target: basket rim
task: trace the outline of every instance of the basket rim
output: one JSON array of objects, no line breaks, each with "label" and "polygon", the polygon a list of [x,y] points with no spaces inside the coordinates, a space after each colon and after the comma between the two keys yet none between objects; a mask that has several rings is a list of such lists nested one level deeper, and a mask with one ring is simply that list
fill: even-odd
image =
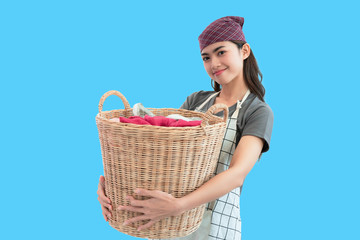
[{"label": "basket rim", "polygon": [[[201,125],[196,126],[180,127],[157,126],[155,125],[144,125],[131,123],[115,122],[111,121],[107,118],[103,116],[100,116],[104,113],[108,113],[122,111],[129,111],[133,109],[134,108],[131,108],[127,110],[125,109],[115,109],[106,111],[102,111],[96,115],[96,119],[98,119],[112,125],[117,126],[131,127],[142,128],[164,129],[173,129],[171,130],[178,129],[202,129]],[[169,110],[167,109],[185,112],[194,112],[198,115],[201,115],[202,120],[200,121],[207,121],[207,124],[204,126],[205,128],[214,126],[214,127],[225,123],[223,120],[223,118],[215,115],[212,115],[209,117],[220,121],[213,124],[209,124],[207,120],[203,118],[207,115],[206,114],[202,112],[198,112],[191,110],[184,109],[170,108],[147,108],[150,110]]]}]

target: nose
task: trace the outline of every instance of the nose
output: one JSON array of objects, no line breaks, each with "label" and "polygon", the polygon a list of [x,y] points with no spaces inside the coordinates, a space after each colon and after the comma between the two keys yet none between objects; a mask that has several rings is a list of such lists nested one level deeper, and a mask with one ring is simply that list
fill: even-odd
[{"label": "nose", "polygon": [[217,69],[220,65],[220,61],[215,57],[213,57],[211,61],[211,65],[212,69]]}]

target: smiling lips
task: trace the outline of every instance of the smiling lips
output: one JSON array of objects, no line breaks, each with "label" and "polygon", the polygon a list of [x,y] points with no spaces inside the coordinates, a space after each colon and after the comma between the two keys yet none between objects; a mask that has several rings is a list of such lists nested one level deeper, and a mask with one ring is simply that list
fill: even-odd
[{"label": "smiling lips", "polygon": [[222,69],[222,70],[217,71],[213,73],[214,75],[218,76],[223,73],[226,69]]}]

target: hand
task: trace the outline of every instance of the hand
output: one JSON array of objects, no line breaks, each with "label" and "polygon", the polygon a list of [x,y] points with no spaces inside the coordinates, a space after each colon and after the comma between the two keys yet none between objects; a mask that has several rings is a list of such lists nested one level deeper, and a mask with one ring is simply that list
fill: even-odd
[{"label": "hand", "polygon": [[105,196],[105,180],[104,176],[100,176],[98,188],[97,192],[98,196],[98,201],[100,202],[102,210],[102,213],[106,221],[111,217],[111,213],[110,210],[112,210],[112,207],[110,199]]},{"label": "hand", "polygon": [[129,200],[131,206],[118,206],[116,210],[125,210],[135,212],[144,213],[142,215],[129,219],[124,222],[124,225],[143,220],[151,220],[147,223],[139,227],[138,231],[149,228],[158,221],[164,218],[171,216],[176,216],[182,214],[183,212],[180,198],[175,198],[170,194],[157,190],[152,191],[143,189],[137,189],[133,192],[140,196],[146,196],[151,198],[147,200],[136,200],[131,196],[127,196],[127,200]]}]

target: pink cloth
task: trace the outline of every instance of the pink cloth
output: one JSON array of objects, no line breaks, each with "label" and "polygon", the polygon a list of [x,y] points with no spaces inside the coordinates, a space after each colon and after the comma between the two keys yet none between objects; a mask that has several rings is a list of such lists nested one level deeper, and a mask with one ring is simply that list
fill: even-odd
[{"label": "pink cloth", "polygon": [[125,123],[130,123],[142,125],[152,125],[143,118],[139,116],[132,116],[128,118],[124,117],[120,117],[120,122]]},{"label": "pink cloth", "polygon": [[199,121],[189,121],[179,120],[163,117],[165,116],[156,116],[152,117],[147,115],[143,118],[139,116],[132,116],[128,118],[122,117],[120,117],[120,122],[126,123],[130,123],[142,125],[153,125],[157,126],[176,127],[182,127],[197,126],[201,124],[201,120]]}]

